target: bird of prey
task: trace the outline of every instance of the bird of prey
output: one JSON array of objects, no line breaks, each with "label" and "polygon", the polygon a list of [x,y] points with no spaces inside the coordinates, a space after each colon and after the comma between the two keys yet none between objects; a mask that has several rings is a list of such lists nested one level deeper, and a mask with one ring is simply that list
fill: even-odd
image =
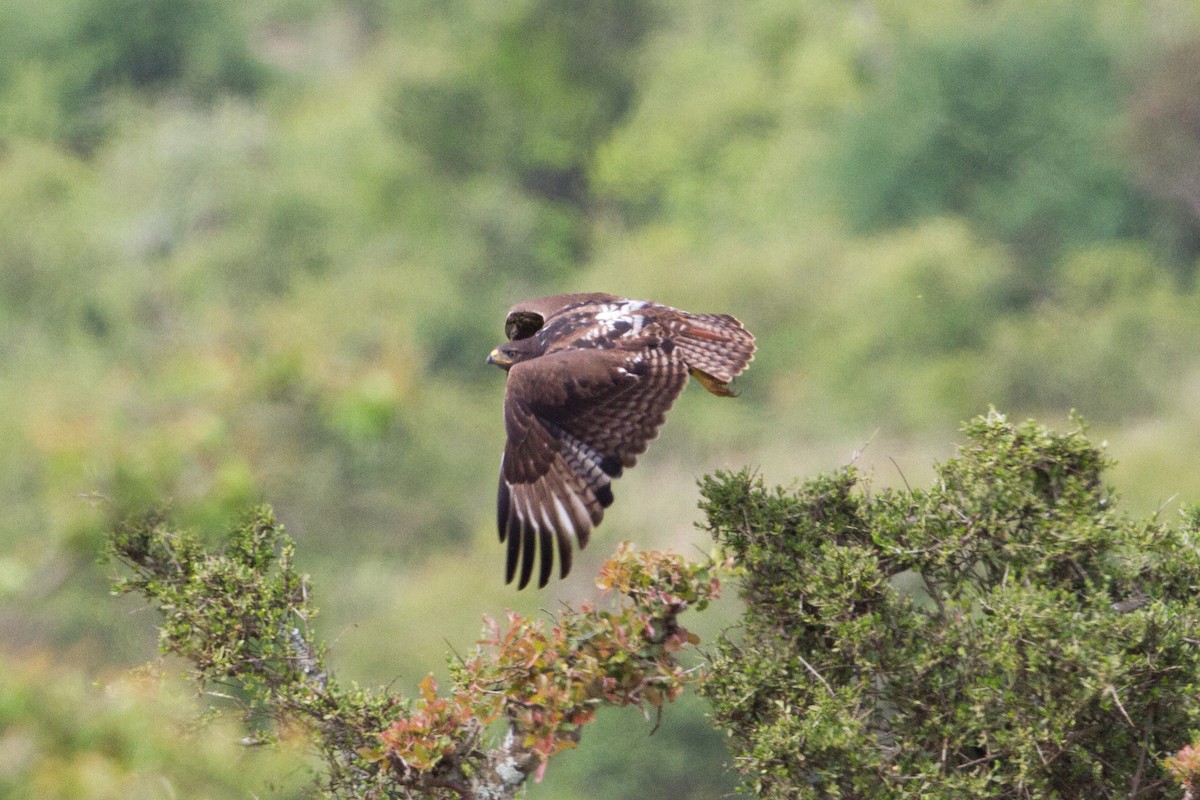
[{"label": "bird of prey", "polygon": [[755,351],[755,338],[732,315],[694,314],[651,302],[598,293],[553,295],[519,303],[509,311],[504,328],[509,341],[493,349],[487,360],[507,371],[504,404],[506,440],[501,463],[497,509],[500,541],[507,542],[506,582],[511,582],[520,565],[519,589],[531,579],[536,554],[540,552],[539,587],[545,586],[551,574],[556,541],[562,578],[571,568],[573,546],[586,547],[590,532],[613,501],[611,482],[634,464],[665,420],[666,413],[691,376],[716,396],[733,396],[729,383],[747,368]]}]

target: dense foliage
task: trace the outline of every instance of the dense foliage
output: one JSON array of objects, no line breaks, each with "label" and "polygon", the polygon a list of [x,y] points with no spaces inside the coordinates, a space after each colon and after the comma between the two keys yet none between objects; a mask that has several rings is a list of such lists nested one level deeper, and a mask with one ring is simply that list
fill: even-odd
[{"label": "dense foliage", "polygon": [[620,545],[597,582],[621,598],[611,610],[586,604],[542,620],[510,612],[503,624],[489,618],[474,652],[451,662],[452,688],[444,695],[430,674],[415,697],[343,686],[326,670],[326,649],[314,643],[310,586],[293,567],[294,546],[265,507],[245,519],[216,553],[154,516],[121,527],[111,536],[109,554],[129,571],[117,588],[142,593],[161,610],[160,648],[190,661],[193,679],[209,696],[234,702],[257,744],[302,732],[324,757],[323,791],[329,798],[501,798],[514,796],[531,775],[540,781],[552,756],[581,745],[581,734],[603,705],[662,710],[695,677],[676,658],[698,636],[679,625],[679,613],[717,597],[716,573],[736,564],[746,613],[737,631],[722,636],[700,683],[718,725],[728,732],[745,791],[762,798],[929,798],[1172,797],[1200,786],[1199,744],[1189,743],[1200,720],[1200,601],[1200,507],[1187,510],[1177,525],[1125,516],[1102,478],[1111,462],[1081,426],[1061,435],[1031,421],[1016,425],[995,411],[970,423],[958,456],[939,466],[931,489],[863,490],[853,466],[812,479],[795,491],[769,490],[749,472],[716,474],[701,481],[710,528],[729,560],[697,562]]},{"label": "dense foliage", "polygon": [[[972,32],[938,33],[901,43],[895,56],[878,66],[879,101],[867,105],[850,123],[841,179],[851,222],[862,228],[886,227],[935,215],[955,214],[970,220],[974,227],[1010,247],[1021,267],[1022,279],[1009,302],[1029,303],[1055,284],[1046,271],[1055,269],[1062,254],[1070,246],[1127,238],[1150,239],[1155,222],[1164,212],[1132,178],[1134,162],[1114,156],[1120,142],[1120,107],[1131,90],[1122,74],[1118,53],[1097,35],[1095,19],[1070,6],[1050,8],[1037,17],[1016,9],[996,12]],[[1194,249],[1181,255],[1187,270],[1199,251]]]},{"label": "dense foliage", "polygon": [[[116,590],[142,594],[163,613],[159,636],[161,652],[186,658],[198,688],[210,697],[232,701],[256,732],[249,743],[277,742],[282,733],[304,732],[324,759],[323,796],[331,798],[454,798],[492,800],[513,797],[532,773],[540,780],[551,757],[576,745],[601,706],[633,706],[658,710],[678,696],[693,674],[677,662],[677,653],[700,638],[679,624],[678,616],[690,607],[703,610],[719,591],[716,562],[689,563],[677,556],[621,546],[601,572],[597,584],[620,595],[612,610],[588,604],[556,614],[551,624],[511,612],[503,625],[489,618],[473,655],[452,662],[453,688],[447,697],[440,696],[432,674],[421,681],[418,698],[343,686],[325,670],[326,647],[317,644],[309,622],[316,616],[307,579],[293,568],[294,543],[284,533],[269,508],[258,508],[233,530],[219,552],[207,552],[191,534],[176,531],[158,514],[120,526],[109,539],[107,555],[126,570]],[[500,721],[503,734],[489,743],[489,727]]]},{"label": "dense foliage", "polygon": [[749,792],[764,798],[926,798],[1177,797],[1160,759],[1188,744],[1200,718],[1200,649],[1196,647],[1200,626],[1200,509],[1192,509],[1175,525],[1122,515],[1102,475],[1110,461],[1080,428],[1059,435],[1031,422],[1017,425],[994,413],[970,423],[958,456],[938,466],[932,488],[877,492],[861,488],[853,467],[813,479],[794,491],[770,490],[746,471],[705,479],[705,506],[713,532],[740,564],[746,617],[737,636],[722,640],[703,690],[716,709],[716,721],[732,735],[735,762]]}]

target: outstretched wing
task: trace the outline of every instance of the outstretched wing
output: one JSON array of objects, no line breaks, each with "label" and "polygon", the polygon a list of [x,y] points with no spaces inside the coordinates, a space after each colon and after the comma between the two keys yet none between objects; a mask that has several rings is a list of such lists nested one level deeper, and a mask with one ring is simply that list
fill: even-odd
[{"label": "outstretched wing", "polygon": [[592,528],[600,523],[605,508],[612,503],[611,480],[636,462],[665,420],[666,413],[688,380],[688,367],[672,354],[672,343],[650,336],[611,348],[564,349],[512,366],[507,377],[504,409],[507,439],[501,467],[497,509],[500,540],[507,541],[506,581],[511,582],[520,563],[519,589],[530,581],[536,554],[540,549],[539,587],[546,584],[551,574],[556,540],[562,577],[569,573],[573,546],[585,547]]}]

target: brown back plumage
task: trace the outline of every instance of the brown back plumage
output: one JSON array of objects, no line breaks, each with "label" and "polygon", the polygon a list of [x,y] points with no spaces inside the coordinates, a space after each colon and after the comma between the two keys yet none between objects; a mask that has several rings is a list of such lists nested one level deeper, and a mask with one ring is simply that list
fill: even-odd
[{"label": "brown back plumage", "polygon": [[750,364],[755,350],[754,337],[733,317],[721,314],[692,314],[666,306],[604,294],[572,294],[533,299],[516,305],[509,311],[505,327],[509,342],[494,349],[488,360],[508,370],[504,407],[507,439],[501,465],[497,509],[500,540],[507,543],[506,581],[511,581],[520,567],[519,589],[530,581],[536,557],[540,552],[539,586],[545,586],[552,571],[555,542],[559,553],[560,577],[569,573],[573,543],[582,549],[612,500],[611,481],[636,462],[665,421],[666,413],[692,374],[713,394],[731,395],[728,384]]}]

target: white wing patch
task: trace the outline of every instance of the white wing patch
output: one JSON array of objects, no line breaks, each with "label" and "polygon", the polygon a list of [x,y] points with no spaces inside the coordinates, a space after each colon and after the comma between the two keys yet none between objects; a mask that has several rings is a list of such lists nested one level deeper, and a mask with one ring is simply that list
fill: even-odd
[{"label": "white wing patch", "polygon": [[[553,504],[558,522],[557,529],[566,533],[570,536],[572,540],[576,539],[575,525],[571,520],[570,516],[560,497],[556,495],[552,495]],[[582,509],[582,505],[574,496],[574,492],[569,495]],[[581,515],[581,519],[587,519],[586,508]]]},{"label": "white wing patch", "polygon": [[592,334],[587,335],[589,340],[612,335],[620,325],[625,330],[619,335],[635,335],[641,332],[644,325],[644,316],[635,312],[650,305],[647,301],[625,301],[603,305],[593,318],[603,327],[597,327]]},{"label": "white wing patch", "polygon": [[[590,521],[591,515],[587,507],[575,492],[570,492],[567,496],[568,500],[572,505],[577,517],[583,524],[586,527]],[[571,529],[571,533],[576,542],[579,542],[581,547],[586,543],[581,538],[579,531],[572,524]]]}]

